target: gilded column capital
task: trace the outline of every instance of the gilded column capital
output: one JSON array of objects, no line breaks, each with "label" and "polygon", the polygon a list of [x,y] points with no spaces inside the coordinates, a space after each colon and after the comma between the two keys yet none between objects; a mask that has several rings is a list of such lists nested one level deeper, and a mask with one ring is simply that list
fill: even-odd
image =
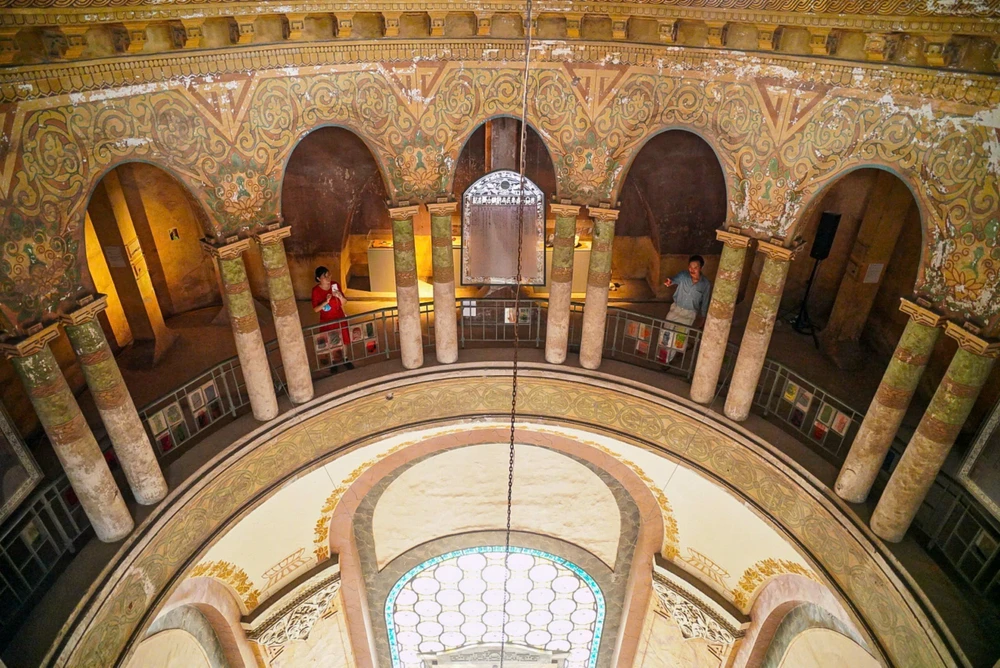
[{"label": "gilded column capital", "polygon": [[254,233],[253,237],[259,245],[263,245],[277,243],[291,235],[291,230],[290,226],[282,226],[260,232]]},{"label": "gilded column capital", "polygon": [[54,323],[28,336],[0,343],[0,352],[5,358],[28,357],[44,350],[48,343],[59,337],[58,323]]},{"label": "gilded column capital", "polygon": [[716,230],[716,236],[717,240],[721,241],[725,246],[736,249],[749,247],[753,240],[751,237],[745,236],[735,232],[723,230]]},{"label": "gilded column capital", "polygon": [[60,321],[63,325],[70,326],[76,326],[84,324],[94,319],[101,312],[107,308],[107,295],[99,294],[101,295],[92,295],[78,301],[78,308],[72,312],[60,316]]},{"label": "gilded column capital", "polygon": [[588,207],[588,215],[595,220],[604,221],[616,221],[619,215],[619,209],[614,209],[606,208]]},{"label": "gilded column capital", "polygon": [[930,327],[940,327],[944,324],[946,320],[944,316],[938,314],[929,308],[919,303],[923,300],[913,301],[906,298],[901,298],[900,303],[899,310],[908,315],[916,323]]},{"label": "gilded column capital", "polygon": [[448,202],[429,203],[426,206],[431,216],[437,216],[452,215],[457,211],[458,203],[457,201],[452,201]]},{"label": "gilded column capital", "polygon": [[412,205],[410,206],[405,206],[389,208],[389,214],[392,220],[406,220],[411,219],[419,212],[419,205]]},{"label": "gilded column capital", "polygon": [[218,260],[230,260],[239,258],[250,246],[250,239],[244,239],[222,245],[217,245],[202,238],[201,243],[203,250]]},{"label": "gilded column capital", "polygon": [[802,246],[801,243],[793,247],[787,247],[764,241],[758,241],[758,252],[760,252],[770,259],[778,261],[790,261],[797,253]]},{"label": "gilded column capital", "polygon": [[990,358],[995,358],[1000,357],[1000,341],[989,341],[975,334],[952,322],[949,321],[945,323],[945,334],[954,339],[957,343],[960,349],[979,356]]},{"label": "gilded column capital", "polygon": [[554,216],[559,217],[568,217],[575,218],[578,216],[581,206],[569,204],[554,204],[550,204],[550,209]]}]

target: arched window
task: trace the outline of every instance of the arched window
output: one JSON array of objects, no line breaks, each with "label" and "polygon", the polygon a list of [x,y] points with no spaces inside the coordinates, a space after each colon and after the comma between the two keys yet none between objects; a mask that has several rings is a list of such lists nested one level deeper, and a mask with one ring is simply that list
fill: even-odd
[{"label": "arched window", "polygon": [[422,668],[426,656],[468,647],[494,645],[506,640],[506,652],[521,648],[546,651],[565,658],[565,668],[593,668],[596,664],[605,615],[605,598],[595,580],[578,566],[560,557],[530,548],[510,547],[505,566],[505,548],[501,546],[481,546],[447,553],[429,560],[410,570],[392,588],[387,598],[385,612],[393,668]]}]

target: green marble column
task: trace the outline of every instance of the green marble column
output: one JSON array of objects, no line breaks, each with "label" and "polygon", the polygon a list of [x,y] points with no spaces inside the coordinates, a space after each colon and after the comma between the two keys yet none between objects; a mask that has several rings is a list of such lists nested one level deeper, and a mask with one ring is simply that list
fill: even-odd
[{"label": "green marble column", "polygon": [[865,501],[901,423],[941,331],[942,317],[904,298],[899,308],[910,317],[840,472],[835,487],[836,493],[845,500],[856,503]]},{"label": "green marble column", "polygon": [[454,270],[452,228],[452,218],[457,209],[457,202],[444,202],[426,205],[431,216],[431,230],[434,306],[434,326],[436,358],[439,363],[455,363],[458,358],[458,340],[455,275]]},{"label": "green marble column", "polygon": [[279,348],[290,400],[296,404],[306,403],[314,397],[314,389],[298,308],[291,282],[283,240],[292,233],[289,227],[278,228],[254,235],[260,248]]},{"label": "green marble column", "polygon": [[150,442],[102,329],[96,318],[97,314],[106,308],[107,298],[102,296],[61,319],[69,339],[81,366],[85,379],[136,501],[144,505],[155,504],[166,496],[168,488]]},{"label": "green marble column", "polygon": [[690,392],[691,399],[705,405],[714,399],[725,354],[747,250],[752,240],[736,233],[718,230],[715,236],[724,244],[701,340]]},{"label": "green marble column", "polygon": [[581,337],[580,358],[581,366],[588,369],[598,369],[602,360],[606,326],[608,297],[611,272],[615,222],[619,214],[619,210],[609,209],[589,208],[589,214],[594,219],[592,248],[588,276],[588,284],[585,302]]},{"label": "green marble column", "polygon": [[253,415],[259,421],[267,421],[278,415],[277,402],[269,365],[253,302],[242,254],[249,246],[249,238],[222,246],[215,246],[203,241],[203,247],[218,261],[224,292],[224,296],[230,319],[242,372]]},{"label": "green marble column", "polygon": [[134,524],[128,509],[99,447],[48,345],[59,333],[57,326],[52,325],[17,345],[3,345],[3,352],[10,358],[57,456],[81,505],[92,524],[99,539],[105,542],[115,542],[130,534]]},{"label": "green marble column", "polygon": [[547,316],[545,354],[546,361],[555,364],[563,363],[567,355],[575,241],[579,206],[560,204],[551,204],[550,208],[555,217],[555,225]]},{"label": "green marble column", "polygon": [[725,415],[734,421],[743,421],[748,417],[773,330],[790,262],[796,250],[764,242],[758,242],[758,252],[766,256],[745,332],[743,336],[724,408]]},{"label": "green marble column", "polygon": [[984,385],[1000,352],[1000,344],[988,342],[948,321],[944,333],[957,340],[959,346],[946,373],[879,500],[871,519],[871,529],[885,541],[898,542],[902,539],[931,487]]},{"label": "green marble column", "polygon": [[419,210],[419,206],[408,206],[389,209],[392,220],[393,250],[401,356],[403,366],[408,369],[419,368],[423,363],[423,341],[420,317],[420,302],[417,278],[413,218]]}]

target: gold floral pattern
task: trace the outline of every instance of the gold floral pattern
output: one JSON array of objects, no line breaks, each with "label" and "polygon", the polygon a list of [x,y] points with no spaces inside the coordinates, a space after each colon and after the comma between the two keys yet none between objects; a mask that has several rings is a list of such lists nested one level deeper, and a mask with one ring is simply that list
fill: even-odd
[{"label": "gold floral pattern", "polygon": [[743,573],[738,584],[732,591],[733,602],[743,612],[749,611],[755,593],[771,578],[785,574],[796,574],[816,580],[816,576],[810,570],[798,563],[782,559],[767,558],[756,563]]},{"label": "gold floral pattern", "polygon": [[245,571],[230,562],[224,561],[211,561],[198,564],[191,572],[191,577],[212,577],[226,584],[236,591],[247,610],[251,611],[259,605],[260,592],[254,585]]}]

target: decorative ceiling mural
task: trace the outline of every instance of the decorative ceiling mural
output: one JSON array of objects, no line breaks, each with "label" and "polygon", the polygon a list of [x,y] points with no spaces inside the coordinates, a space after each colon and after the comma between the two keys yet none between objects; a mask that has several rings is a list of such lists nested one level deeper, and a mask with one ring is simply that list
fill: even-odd
[{"label": "decorative ceiling mural", "polygon": [[[238,568],[248,550],[274,550],[254,555],[257,573],[244,569],[257,588],[262,572],[300,547],[311,548],[313,529],[329,494],[365,463],[383,457],[386,451],[420,435],[414,424],[436,424],[457,432],[441,437],[441,444],[467,445],[476,432],[470,426],[497,425],[491,435],[509,426],[494,417],[509,410],[509,378],[489,372],[476,376],[446,368],[440,372],[380,382],[379,391],[321,400],[289,423],[259,439],[233,444],[230,456],[219,456],[193,488],[157,510],[146,540],[127,553],[127,561],[111,566],[101,599],[86,607],[87,617],[68,637],[58,659],[65,666],[104,666],[114,664],[145,625],[150,624],[156,602],[165,600],[202,561],[228,561]],[[727,596],[760,557],[750,553],[742,563],[715,551],[727,543],[702,544],[683,518],[692,516],[681,505],[703,505],[710,514],[697,521],[718,526],[730,509],[717,513],[701,501],[671,496],[672,480],[689,467],[733,491],[728,504],[750,506],[781,528],[781,534],[762,523],[775,542],[770,557],[802,564],[803,556],[782,556],[791,541],[821,567],[824,583],[845,600],[888,661],[901,665],[949,664],[947,650],[922,614],[913,594],[872,553],[878,550],[822,495],[813,495],[810,480],[773,461],[766,448],[665,399],[606,385],[586,374],[525,370],[520,381],[519,407],[525,417],[525,437],[556,442],[558,433],[537,433],[539,426],[554,431],[556,423],[574,423],[580,448],[600,453],[586,441],[601,442],[638,466],[662,488],[676,514],[681,557],[689,545],[728,573]],[[343,467],[331,474],[326,490],[317,484],[314,501],[279,521],[302,526],[290,529],[303,544],[271,546],[270,540],[235,541],[237,518],[252,503],[263,509],[276,488],[292,488],[309,464],[330,457]],[[634,445],[607,434],[633,434]],[[420,441],[406,448],[420,453]],[[255,510],[242,517],[253,523]],[[290,582],[305,573],[289,574]]]},{"label": "decorative ceiling mural", "polygon": [[[94,185],[109,168],[131,159],[152,162],[178,177],[211,216],[209,234],[219,239],[246,234],[278,217],[284,167],[299,138],[317,127],[336,123],[355,132],[367,143],[385,176],[393,202],[431,201],[450,194],[454,165],[467,138],[486,118],[519,112],[519,71],[487,44],[449,50],[424,41],[406,56],[423,88],[413,96],[384,67],[404,64],[390,43],[314,52],[330,61],[320,65],[296,52],[277,66],[270,53],[250,52],[238,67],[212,54],[167,58],[156,68],[137,68],[131,85],[102,81],[95,65],[83,65],[76,76],[59,77],[48,70],[26,70],[18,87],[1,88],[10,140],[1,157],[0,204],[6,213],[0,236],[0,311],[11,334],[39,320],[47,321],[83,291],[79,249],[85,208]],[[950,314],[990,325],[1000,311],[1000,273],[997,110],[1000,94],[990,77],[808,62],[785,56],[751,57],[742,54],[628,45],[589,45],[582,49],[543,44],[533,55],[528,116],[555,162],[558,196],[581,205],[615,201],[629,165],[648,137],[674,127],[699,133],[718,153],[729,189],[729,224],[762,237],[792,237],[810,204],[835,178],[868,165],[893,170],[911,187],[922,211],[926,260],[915,288]],[[25,265],[26,244],[49,253]],[[202,59],[211,75],[193,75],[192,62]],[[53,81],[64,88],[46,94]],[[513,58],[519,44],[505,45]]]},{"label": "decorative ceiling mural", "polygon": [[[644,481],[660,505],[665,529],[663,555],[747,613],[755,595],[770,577],[793,571],[818,580],[809,564],[787,540],[738,498],[692,470],[648,450],[581,429],[522,422],[523,431],[558,434],[606,452],[623,462]],[[325,536],[334,507],[350,484],[385,456],[443,434],[468,435],[470,431],[503,427],[503,423],[488,421],[462,427],[455,426],[413,431],[381,440],[340,457],[285,486],[229,530],[201,559],[191,575],[213,575],[238,592],[248,612],[317,564],[316,536]],[[490,473],[506,462],[506,445],[482,444],[442,452],[411,467],[389,485],[376,506],[372,522],[380,568],[404,551],[440,536],[504,527],[505,482]],[[618,508],[606,486],[582,464],[557,452],[523,445],[517,447],[520,475],[515,477],[515,502],[511,526],[516,530],[551,535],[583,547],[613,567],[619,529]]]}]

